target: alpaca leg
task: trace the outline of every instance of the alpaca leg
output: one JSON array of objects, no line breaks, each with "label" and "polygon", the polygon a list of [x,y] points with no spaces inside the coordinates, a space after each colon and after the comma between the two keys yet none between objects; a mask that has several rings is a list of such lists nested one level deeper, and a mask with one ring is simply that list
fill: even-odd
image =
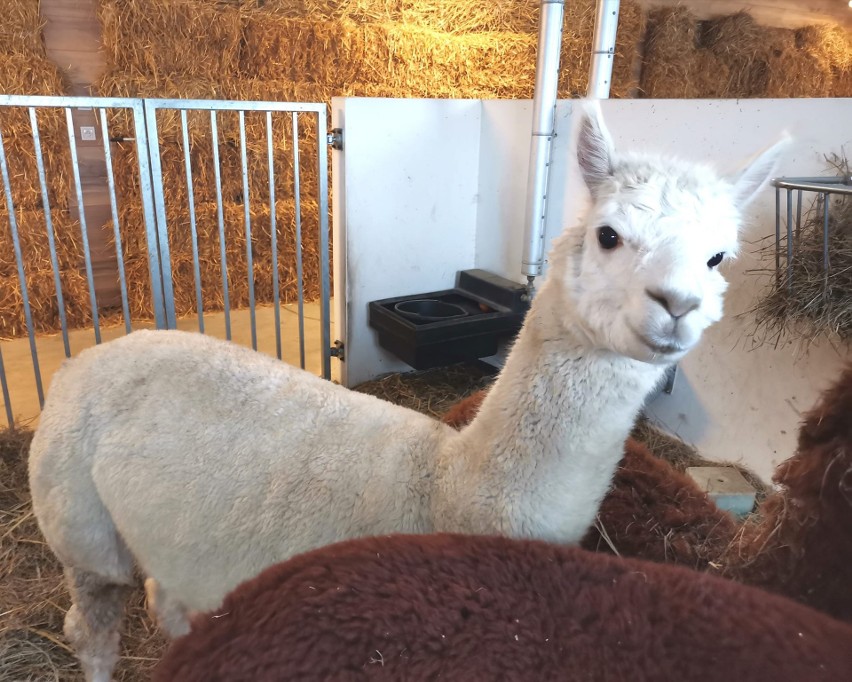
[{"label": "alpaca leg", "polygon": [[64,634],[74,648],[87,682],[109,682],[119,655],[119,633],[125,602],[129,589],[127,585],[112,582],[94,573],[74,568],[66,568],[66,578],[72,598],[72,605],[65,617]]},{"label": "alpaca leg", "polygon": [[172,639],[179,637],[189,632],[189,615],[185,607],[180,603],[172,599],[153,578],[146,578],[145,583],[147,609],[150,617],[157,622],[159,626],[168,637]]}]

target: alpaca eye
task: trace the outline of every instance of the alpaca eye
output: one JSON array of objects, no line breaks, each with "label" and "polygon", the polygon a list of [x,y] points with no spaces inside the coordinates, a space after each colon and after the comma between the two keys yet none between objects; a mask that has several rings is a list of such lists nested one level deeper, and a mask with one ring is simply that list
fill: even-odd
[{"label": "alpaca eye", "polygon": [[609,226],[605,226],[598,229],[598,240],[601,247],[606,250],[610,250],[615,248],[619,245],[620,241],[619,235]]},{"label": "alpaca eye", "polygon": [[719,252],[713,256],[709,261],[708,259],[707,266],[711,269],[719,265],[723,259],[724,256],[724,252]]}]

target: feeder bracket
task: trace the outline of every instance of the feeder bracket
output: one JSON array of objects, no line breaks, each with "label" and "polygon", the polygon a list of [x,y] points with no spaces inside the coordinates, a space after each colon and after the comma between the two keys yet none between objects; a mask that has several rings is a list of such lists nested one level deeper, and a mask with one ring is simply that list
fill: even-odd
[{"label": "feeder bracket", "polygon": [[340,340],[335,340],[333,345],[330,349],[330,355],[333,357],[337,357],[341,362],[345,361],[345,348],[344,343]]},{"label": "feeder bracket", "polygon": [[333,128],[327,135],[327,143],[332,149],[339,150],[343,150],[343,132],[342,128]]}]

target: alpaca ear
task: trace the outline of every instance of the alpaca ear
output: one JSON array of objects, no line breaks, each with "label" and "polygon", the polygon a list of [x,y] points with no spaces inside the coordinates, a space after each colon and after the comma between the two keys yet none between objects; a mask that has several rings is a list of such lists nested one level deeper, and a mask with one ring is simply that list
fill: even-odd
[{"label": "alpaca ear", "polygon": [[596,100],[585,104],[580,125],[577,144],[577,160],[585,182],[593,197],[597,196],[598,189],[602,182],[612,175],[614,150],[611,138],[605,126],[599,104]]},{"label": "alpaca ear", "polygon": [[743,169],[734,182],[733,187],[735,203],[742,208],[750,203],[774,173],[780,156],[786,151],[792,140],[786,133],[781,139],[762,152]]}]

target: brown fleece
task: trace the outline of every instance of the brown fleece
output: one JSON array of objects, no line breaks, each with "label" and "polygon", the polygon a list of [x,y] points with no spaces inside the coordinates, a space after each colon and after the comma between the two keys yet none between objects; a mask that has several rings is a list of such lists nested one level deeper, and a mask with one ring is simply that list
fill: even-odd
[{"label": "brown fleece", "polygon": [[552,680],[695,681],[718,682],[852,680],[852,627],[787,599],[688,569],[593,553],[580,549],[503,538],[451,535],[371,537],[325,547],[270,568],[229,595],[219,611],[196,618],[191,634],[177,640],[153,674],[155,682],[268,682],[277,681],[432,680],[540,682]]}]

